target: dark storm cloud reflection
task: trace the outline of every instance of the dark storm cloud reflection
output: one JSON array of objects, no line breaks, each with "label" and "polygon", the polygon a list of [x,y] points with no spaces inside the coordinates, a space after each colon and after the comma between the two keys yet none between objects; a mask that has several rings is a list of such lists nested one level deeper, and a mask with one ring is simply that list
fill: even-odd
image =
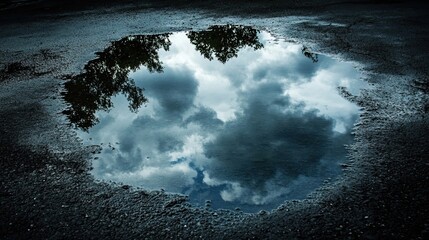
[{"label": "dark storm cloud reflection", "polygon": [[[250,204],[268,204],[280,195],[286,195],[293,189],[287,188],[289,184],[305,176],[310,177],[328,177],[330,172],[320,171],[325,167],[323,161],[334,145],[344,143],[335,140],[349,134],[340,134],[334,131],[335,120],[326,116],[319,115],[317,110],[305,110],[305,103],[292,104],[289,97],[282,95],[283,91],[282,86],[277,83],[267,83],[247,93],[243,103],[243,112],[233,121],[227,122],[214,140],[204,145],[205,155],[211,160],[206,168],[206,173],[221,182],[234,182],[227,189],[221,192],[224,200],[244,202]],[[326,159],[333,163],[344,158],[343,154],[331,153],[332,159]],[[309,191],[304,181],[300,187],[304,191]]]},{"label": "dark storm cloud reflection", "polygon": [[152,74],[148,76],[140,83],[146,90],[147,96],[158,101],[161,106],[164,113],[169,115],[172,114],[177,116],[181,116],[181,114],[192,106],[198,89],[198,81],[194,79],[191,72],[185,69],[177,70],[166,69],[166,71],[162,74]]},{"label": "dark storm cloud reflection", "polygon": [[[359,80],[359,74],[348,64],[335,61],[327,57],[314,55],[308,49],[294,44],[277,41],[267,32],[259,32],[249,27],[227,25],[209,28],[206,32],[175,33],[168,35],[168,48],[157,48],[157,62],[162,63],[162,71],[152,71],[143,64],[139,70],[130,72],[127,77],[140,89],[145,89],[146,105],[136,113],[128,111],[129,99],[124,95],[113,95],[111,99],[113,106],[109,112],[97,111],[98,124],[81,134],[82,138],[93,144],[103,143],[103,151],[93,163],[95,177],[152,189],[162,189],[189,195],[192,202],[201,204],[210,199],[214,208],[240,208],[246,211],[254,211],[273,208],[285,200],[303,198],[328,178],[337,176],[340,171],[338,165],[345,157],[344,145],[352,142],[350,131],[357,117],[357,107],[339,96],[337,87],[346,87],[356,95],[365,84]],[[223,44],[225,53],[221,53]]]}]

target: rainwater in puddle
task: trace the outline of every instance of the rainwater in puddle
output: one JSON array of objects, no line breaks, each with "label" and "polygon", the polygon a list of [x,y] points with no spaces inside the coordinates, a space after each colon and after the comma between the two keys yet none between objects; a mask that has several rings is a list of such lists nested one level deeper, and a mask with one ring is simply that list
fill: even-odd
[{"label": "rainwater in puddle", "polygon": [[65,86],[64,98],[70,106],[64,112],[87,144],[101,145],[102,149],[93,162],[92,174],[98,179],[118,182],[151,190],[161,190],[188,195],[191,204],[213,208],[240,209],[247,212],[272,209],[288,199],[302,199],[329,178],[335,178],[341,171],[339,164],[345,160],[346,151],[344,145],[352,142],[351,130],[358,116],[358,107],[349,102],[338,94],[338,87],[344,87],[354,95],[367,85],[360,80],[360,75],[351,65],[322,55],[316,55],[306,48],[299,45],[277,40],[269,33],[244,26],[223,25],[210,27],[207,31],[170,33],[155,35],[141,35],[126,37],[113,43],[85,66],[83,73],[73,77]]}]

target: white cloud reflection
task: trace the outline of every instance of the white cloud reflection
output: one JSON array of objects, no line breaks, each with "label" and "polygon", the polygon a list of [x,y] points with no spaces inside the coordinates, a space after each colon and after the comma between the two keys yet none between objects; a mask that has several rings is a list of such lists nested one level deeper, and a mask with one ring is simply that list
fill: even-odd
[{"label": "white cloud reflection", "polygon": [[136,114],[128,111],[126,98],[118,95],[113,100],[115,107],[108,113],[98,112],[100,123],[81,136],[86,139],[92,138],[92,143],[103,143],[104,148],[99,159],[93,162],[93,173],[97,178],[116,181],[152,189],[163,189],[174,192],[182,192],[196,196],[204,191],[206,199],[220,197],[224,201],[258,205],[279,203],[285,199],[303,197],[318,185],[324,178],[333,176],[338,173],[337,163],[344,158],[343,144],[351,142],[349,132],[357,116],[358,108],[337,94],[337,86],[344,86],[355,91],[366,85],[358,80],[359,75],[353,67],[324,56],[319,56],[319,62],[315,63],[302,55],[300,46],[283,42],[274,43],[272,35],[262,31],[258,37],[265,47],[256,51],[250,48],[242,49],[237,58],[230,59],[225,65],[215,60],[209,61],[196,51],[184,32],[170,35],[171,44],[170,51],[161,51],[159,55],[164,67],[164,73],[149,73],[145,68],[131,74],[137,85],[145,89],[144,93],[150,102]]}]

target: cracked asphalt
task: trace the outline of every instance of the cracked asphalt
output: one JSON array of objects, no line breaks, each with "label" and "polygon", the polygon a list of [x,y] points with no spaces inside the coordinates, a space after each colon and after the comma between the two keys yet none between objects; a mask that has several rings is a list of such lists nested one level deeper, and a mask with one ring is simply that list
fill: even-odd
[{"label": "cracked asphalt", "polygon": [[[427,5],[411,1],[299,1],[238,1],[233,3],[226,1],[179,1],[173,4],[168,1],[129,1],[100,6],[99,1],[92,1],[87,5],[70,1],[59,4],[49,0],[41,1],[8,1],[0,7],[0,196],[0,237],[4,239],[258,239],[427,239],[429,234],[428,207],[429,171],[429,82],[428,69],[429,35]],[[271,212],[262,211],[254,214],[228,210],[214,210],[192,207],[183,196],[170,194],[160,191],[149,191],[115,183],[97,182],[89,173],[92,159],[99,146],[84,146],[62,113],[67,104],[61,99],[65,75],[79,73],[85,64],[113,41],[128,35],[204,29],[213,24],[242,24],[269,31],[278,38],[303,44],[313,50],[354,64],[373,87],[357,97],[342,91],[343,96],[362,107],[362,113],[354,131],[355,142],[348,147],[348,161],[339,180],[329,181],[303,201],[288,201]]]}]

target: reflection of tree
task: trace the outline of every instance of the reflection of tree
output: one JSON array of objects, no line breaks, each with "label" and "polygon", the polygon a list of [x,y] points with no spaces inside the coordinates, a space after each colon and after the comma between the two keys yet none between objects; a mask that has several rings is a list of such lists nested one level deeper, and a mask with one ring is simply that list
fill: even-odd
[{"label": "reflection of tree", "polygon": [[213,54],[220,62],[225,63],[230,59],[237,56],[239,50],[246,46],[252,47],[256,50],[262,48],[263,46],[259,41],[257,36],[258,30],[248,26],[240,26],[228,25],[218,26],[210,26],[209,29],[205,31],[198,32],[190,31],[187,35],[191,42],[202,55],[209,60],[213,60]]},{"label": "reflection of tree", "polygon": [[142,89],[136,86],[133,80],[128,77],[128,72],[137,70],[142,65],[146,67],[151,72],[162,72],[163,68],[159,59],[158,50],[162,48],[167,51],[171,43],[168,38],[169,34],[161,34],[157,35],[143,35],[126,37],[118,41],[112,43],[112,45],[99,54],[98,58],[89,62],[84,68],[85,72],[72,77],[70,81],[65,84],[66,91],[63,94],[65,101],[71,105],[64,112],[68,117],[71,123],[85,130],[87,130],[96,124],[98,120],[95,115],[96,111],[101,110],[107,111],[114,105],[111,101],[111,97],[119,93],[125,94],[129,102],[129,107],[131,111],[136,111],[147,100],[143,95]]},{"label": "reflection of tree", "polygon": [[[98,58],[89,62],[85,67],[83,73],[72,77],[65,85],[64,100],[71,105],[64,112],[68,117],[71,123],[86,131],[99,121],[95,115],[98,110],[108,111],[113,105],[111,98],[120,92],[128,98],[130,111],[136,111],[147,100],[143,95],[142,89],[138,88],[132,79],[128,78],[129,72],[137,70],[142,64],[151,72],[162,72],[163,68],[159,59],[158,50],[162,48],[168,51],[171,44],[168,33],[157,35],[147,35],[129,36],[115,42],[102,52],[98,54]],[[263,47],[257,36],[258,31],[251,27],[243,26],[223,25],[225,26],[211,26],[208,30],[200,32],[189,32],[187,36],[205,58],[212,60],[214,56],[223,63],[236,56],[241,48],[248,46],[256,50]]]}]

